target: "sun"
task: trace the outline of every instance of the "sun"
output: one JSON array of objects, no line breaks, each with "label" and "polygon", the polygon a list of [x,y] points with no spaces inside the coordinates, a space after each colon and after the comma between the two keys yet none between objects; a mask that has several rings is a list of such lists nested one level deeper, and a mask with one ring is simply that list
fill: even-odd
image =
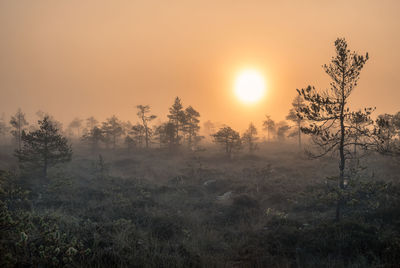
[{"label": "sun", "polygon": [[236,96],[243,102],[248,103],[253,103],[259,101],[263,96],[265,92],[265,82],[263,76],[256,70],[252,70],[244,70],[240,72],[235,81],[234,86]]}]

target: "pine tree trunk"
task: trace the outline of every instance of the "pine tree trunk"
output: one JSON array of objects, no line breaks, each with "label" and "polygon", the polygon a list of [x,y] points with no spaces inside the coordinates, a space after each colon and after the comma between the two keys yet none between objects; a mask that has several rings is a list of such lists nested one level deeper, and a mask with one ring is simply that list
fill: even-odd
[{"label": "pine tree trunk", "polygon": [[302,123],[298,122],[298,143],[300,151],[302,147],[301,140],[301,124]]},{"label": "pine tree trunk", "polygon": [[146,141],[145,139],[146,145],[146,149],[148,149],[149,144],[148,140],[149,141],[148,129],[146,125],[145,130],[145,137]]},{"label": "pine tree trunk", "polygon": [[339,169],[340,171],[338,185],[339,191],[337,203],[336,214],[336,220],[340,222],[341,216],[341,211],[343,203],[342,198],[342,193],[341,193],[344,188],[344,180],[345,160],[344,149],[345,135],[344,118],[345,100],[345,96],[344,89],[345,91],[344,82],[344,76],[343,79],[341,90],[342,94],[341,106],[340,117],[339,116],[340,122],[340,137],[339,150],[340,160]]},{"label": "pine tree trunk", "polygon": [[17,136],[18,135],[17,139],[18,145],[18,149],[21,150],[21,135],[22,137],[21,130],[21,117],[22,116],[18,115],[18,132]]},{"label": "pine tree trunk", "polygon": [[191,151],[192,147],[192,132],[189,128],[189,132],[188,135],[189,133],[188,140],[188,147]]}]

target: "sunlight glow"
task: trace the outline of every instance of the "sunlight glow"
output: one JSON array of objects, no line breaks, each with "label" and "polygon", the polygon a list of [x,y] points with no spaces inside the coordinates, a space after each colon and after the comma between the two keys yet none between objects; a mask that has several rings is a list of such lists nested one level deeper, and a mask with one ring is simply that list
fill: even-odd
[{"label": "sunlight glow", "polygon": [[238,98],[243,102],[248,103],[253,103],[259,100],[263,97],[265,90],[265,82],[263,77],[258,71],[254,70],[245,70],[240,72],[235,81],[234,88],[235,86],[235,93]]}]

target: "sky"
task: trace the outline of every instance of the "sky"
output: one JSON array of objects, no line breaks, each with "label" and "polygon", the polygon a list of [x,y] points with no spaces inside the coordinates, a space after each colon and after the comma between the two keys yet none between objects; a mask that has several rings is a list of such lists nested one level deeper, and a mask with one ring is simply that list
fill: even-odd
[{"label": "sky", "polygon": [[[221,0],[183,1],[91,0],[48,1],[42,0],[0,0],[0,112],[8,117],[20,107],[27,114],[29,121],[38,120],[34,115],[38,109],[50,113],[57,119],[66,123],[77,117],[85,118],[92,115],[101,120],[115,114],[123,120],[137,121],[135,105],[148,103],[161,122],[166,120],[166,115],[176,96],[181,98],[184,106],[190,105],[200,112],[202,121],[209,120],[229,125],[241,131],[251,122],[259,126],[267,113],[277,121],[285,119],[297,89],[311,84],[321,89],[329,88],[329,79],[321,67],[334,55],[334,40],[339,37],[345,37],[351,49],[363,54],[368,51],[370,59],[361,73],[360,81],[350,100],[351,108],[377,107],[375,114],[400,112],[400,76],[397,71],[400,60],[400,1],[342,0],[335,1]],[[234,80],[240,71],[248,68],[257,70],[265,77],[267,90],[263,99],[251,105],[242,102],[234,96]]]}]

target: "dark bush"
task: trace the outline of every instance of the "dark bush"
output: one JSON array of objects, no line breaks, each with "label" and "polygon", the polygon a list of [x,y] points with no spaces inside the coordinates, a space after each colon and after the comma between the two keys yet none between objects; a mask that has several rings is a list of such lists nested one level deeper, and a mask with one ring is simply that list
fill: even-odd
[{"label": "dark bush", "polygon": [[152,219],[151,226],[151,232],[154,236],[160,240],[169,240],[176,236],[181,234],[181,227],[176,223],[178,219],[173,219],[169,217],[163,217],[159,216]]},{"label": "dark bush", "polygon": [[250,196],[245,194],[243,194],[233,198],[233,205],[231,205],[237,209],[259,209],[259,201]]}]

